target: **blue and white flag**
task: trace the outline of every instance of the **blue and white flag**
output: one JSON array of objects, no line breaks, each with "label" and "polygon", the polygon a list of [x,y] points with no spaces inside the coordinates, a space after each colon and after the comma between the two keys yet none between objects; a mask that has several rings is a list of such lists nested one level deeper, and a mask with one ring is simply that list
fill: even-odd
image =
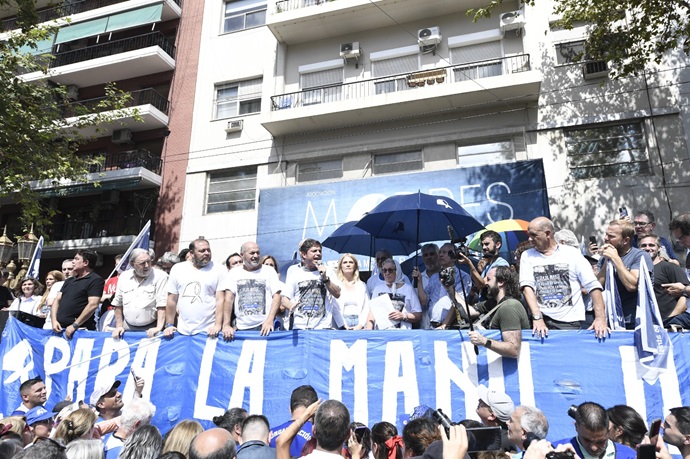
[{"label": "blue and white flag", "polygon": [[637,352],[639,361],[644,370],[641,376],[648,384],[654,384],[661,373],[665,372],[668,367],[668,357],[673,351],[671,341],[668,334],[664,328],[662,320],[645,260],[643,257],[640,261],[638,287],[638,303],[636,313],[636,325],[634,335],[634,342]]},{"label": "blue and white flag", "polygon": [[625,330],[624,315],[620,298],[616,285],[615,278],[614,267],[611,262],[606,262],[606,286],[603,295],[606,308],[606,312],[609,328],[612,330]]},{"label": "blue and white flag", "polygon": [[585,238],[586,237],[582,236],[581,244],[580,245],[580,249],[581,253],[583,256],[587,256],[587,249],[586,245]]},{"label": "blue and white flag", "polygon": [[41,236],[38,241],[37,245],[32,256],[30,264],[27,272],[27,276],[36,279],[40,278],[39,277],[40,262],[44,241],[43,235]]},{"label": "blue and white flag", "polygon": [[149,250],[151,220],[149,220],[145,225],[127,250],[118,264],[108,277],[108,280],[116,271],[120,273],[130,268],[129,261],[129,257],[132,251],[136,248],[140,248],[145,250]]}]

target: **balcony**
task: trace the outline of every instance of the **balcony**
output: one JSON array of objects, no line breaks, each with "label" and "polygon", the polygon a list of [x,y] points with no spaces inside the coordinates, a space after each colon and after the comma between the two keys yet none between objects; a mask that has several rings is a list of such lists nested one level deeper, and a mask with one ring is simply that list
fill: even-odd
[{"label": "balcony", "polygon": [[465,11],[469,8],[480,7],[484,4],[483,0],[301,0],[277,0],[273,9],[269,1],[269,12],[266,24],[280,43],[294,44],[343,35],[351,35],[355,33],[394,25],[398,23],[418,22],[424,18],[452,15],[464,16]]},{"label": "balcony", "polygon": [[522,54],[502,58],[462,64],[367,80],[313,88],[271,97],[271,112],[264,116],[262,125],[275,136],[326,129],[379,121],[382,119],[452,110],[463,110],[494,105],[520,105],[538,98],[542,77],[541,72],[531,70],[529,54]]},{"label": "balcony", "polygon": [[[40,9],[41,5],[37,2],[37,23],[41,24],[64,17],[70,17],[74,20],[74,16],[114,5],[128,3],[134,3],[130,0],[74,0],[58,5],[54,5],[46,8]],[[17,21],[17,16],[12,16],[0,21],[0,32],[13,30],[18,28]],[[166,6],[166,10],[171,10],[164,15],[165,21],[179,16],[179,11],[175,12],[181,8],[182,0],[172,0],[178,7]],[[137,6],[141,5],[141,2],[137,2]],[[127,5],[122,5],[123,8],[127,8]]]},{"label": "balcony", "polygon": [[[98,132],[95,126],[86,128],[81,131],[83,136],[100,136],[111,135],[113,130],[127,128],[133,131],[142,131],[167,127],[169,122],[168,112],[169,108],[169,101],[162,95],[151,88],[129,92],[131,98],[123,109],[124,114],[108,124],[100,124]],[[92,113],[105,113],[99,105],[106,97],[101,97],[77,101],[64,106],[63,116],[68,124],[77,121],[78,117],[88,116]],[[135,118],[141,118],[141,123]]]},{"label": "balcony", "polygon": [[146,169],[158,175],[161,175],[162,162],[161,158],[144,149],[137,149],[128,151],[106,154],[101,163],[92,165],[89,172],[94,173],[129,169],[141,167]]},{"label": "balcony", "polygon": [[[175,46],[159,31],[146,34],[108,42],[82,48],[55,53],[54,58],[50,61],[47,76],[52,81],[65,85],[74,85],[78,87],[86,87],[113,81],[117,81],[174,70],[175,66]],[[23,75],[23,80],[30,81],[46,78],[46,74],[39,72]]]},{"label": "balcony", "polygon": [[83,215],[78,215],[64,221],[56,223],[46,229],[46,233],[52,242],[44,247],[44,255],[48,258],[73,255],[75,250],[83,248],[97,248],[98,253],[109,254],[123,253],[131,244],[147,220],[152,219],[151,235],[154,231],[152,216],[143,219],[133,216],[122,218],[110,218],[93,220]]}]

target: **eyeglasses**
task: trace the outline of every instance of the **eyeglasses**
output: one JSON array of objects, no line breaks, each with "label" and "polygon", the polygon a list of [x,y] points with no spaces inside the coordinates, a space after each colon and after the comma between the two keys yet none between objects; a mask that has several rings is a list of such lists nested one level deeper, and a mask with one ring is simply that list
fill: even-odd
[{"label": "eyeglasses", "polygon": [[646,226],[650,224],[652,222],[647,222],[635,221],[633,222],[634,226]]},{"label": "eyeglasses", "polygon": [[382,271],[384,273],[391,273],[396,272],[396,268],[383,268]]}]

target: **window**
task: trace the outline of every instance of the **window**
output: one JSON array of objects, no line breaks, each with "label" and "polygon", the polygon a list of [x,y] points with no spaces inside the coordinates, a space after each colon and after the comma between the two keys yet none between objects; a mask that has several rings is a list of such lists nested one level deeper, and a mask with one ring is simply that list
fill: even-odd
[{"label": "window", "polygon": [[423,166],[422,151],[414,151],[412,152],[402,152],[387,154],[379,154],[374,157],[373,168],[374,174],[396,173],[409,171],[422,170]]},{"label": "window", "polygon": [[226,1],[225,6],[223,29],[223,33],[227,33],[261,26],[265,24],[267,4],[265,1],[247,0],[238,0],[236,1]]},{"label": "window", "polygon": [[218,84],[215,88],[216,93],[215,108],[215,119],[220,119],[260,112],[261,108],[262,78],[238,82]]},{"label": "window", "polygon": [[406,74],[415,72],[419,70],[419,59],[418,54],[410,55],[378,60],[372,62],[372,71],[374,78],[379,78],[389,76],[399,76],[399,78],[393,78],[375,82],[375,93],[378,94],[394,92],[409,89],[405,73]]},{"label": "window", "polygon": [[468,46],[455,47],[451,49],[451,60],[453,64],[462,64],[453,69],[455,81],[465,81],[494,76],[498,76],[503,74],[503,68],[501,42],[497,40]]},{"label": "window", "polygon": [[207,196],[206,213],[212,213],[246,210],[251,210],[255,208],[255,202],[257,171],[257,167],[250,167],[210,173],[208,187]]},{"label": "window", "polygon": [[640,122],[627,123],[605,126],[597,126],[565,131],[565,142],[571,174],[575,179],[586,179],[651,174],[642,126]]},{"label": "window", "polygon": [[320,161],[299,163],[297,173],[297,182],[303,182],[341,178],[342,178],[343,174],[342,162],[341,159],[335,159],[333,160],[324,160]]},{"label": "window", "polygon": [[556,51],[556,59],[558,65],[572,64],[584,59],[585,51],[585,42],[581,40],[573,42],[561,43],[555,45]]},{"label": "window", "polygon": [[[336,101],[341,99],[343,76],[343,67],[339,67],[331,69],[301,74],[301,79],[300,83],[301,87],[304,91],[303,105],[312,105],[316,104]],[[308,88],[316,88],[311,90]]]},{"label": "window", "polygon": [[513,142],[510,140],[504,141],[478,144],[462,146],[458,146],[458,164],[462,167],[479,166],[491,164],[501,163],[514,160],[514,155]]}]

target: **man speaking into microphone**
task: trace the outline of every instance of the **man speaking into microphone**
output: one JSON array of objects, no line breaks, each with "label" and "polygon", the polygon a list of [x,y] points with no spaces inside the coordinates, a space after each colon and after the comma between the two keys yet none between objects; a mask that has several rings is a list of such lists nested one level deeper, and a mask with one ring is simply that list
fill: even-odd
[{"label": "man speaking into microphone", "polygon": [[332,279],[336,278],[334,272],[321,262],[322,248],[320,242],[313,239],[306,239],[300,244],[301,267],[289,270],[286,278],[284,295],[290,300],[290,319],[286,321],[286,327],[290,323],[289,329],[333,329],[333,314],[339,314],[335,299],[340,297],[340,288]]}]

